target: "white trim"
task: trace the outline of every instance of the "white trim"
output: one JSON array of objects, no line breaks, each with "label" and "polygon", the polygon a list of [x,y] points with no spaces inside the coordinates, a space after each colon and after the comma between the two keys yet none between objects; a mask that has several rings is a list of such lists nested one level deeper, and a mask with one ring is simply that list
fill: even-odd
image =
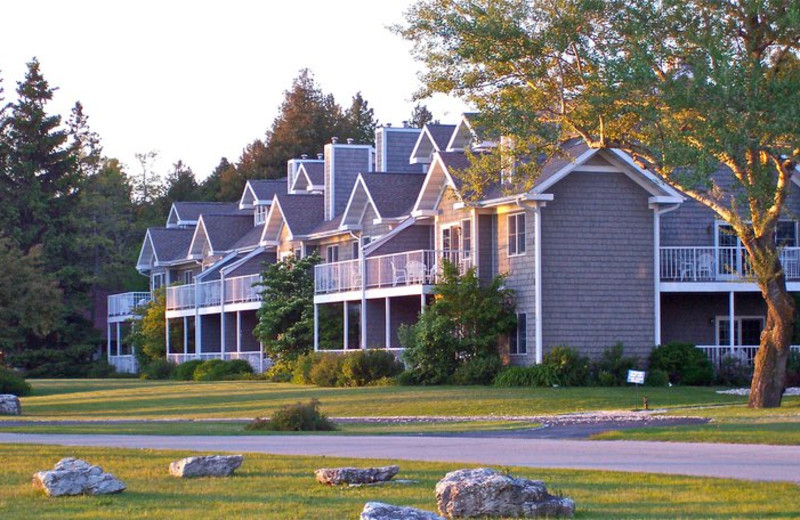
[{"label": "white trim", "polygon": [[535,270],[534,274],[535,290],[535,300],[534,304],[535,314],[535,362],[540,365],[543,360],[543,328],[542,317],[543,313],[542,300],[542,230],[541,220],[542,218],[542,208],[538,206],[534,208],[534,245],[535,249],[534,254]]},{"label": "white trim", "polygon": [[324,150],[330,153],[325,153],[326,161],[329,156],[330,169],[329,167],[330,178],[325,180],[325,171],[323,174],[323,183],[328,189],[328,210],[327,215],[324,215],[324,221],[332,220],[336,214],[334,210],[335,206],[334,202],[335,196],[335,150],[336,146],[332,143],[325,145]]},{"label": "white trim", "polygon": [[[158,260],[150,231],[148,228],[137,260],[136,269],[140,272],[144,270],[151,270],[158,264]],[[142,264],[142,256],[148,243],[150,247],[152,259],[151,263],[148,265]]]},{"label": "white trim", "polygon": [[462,117],[458,124],[456,125],[446,146],[446,151],[462,151],[467,147],[455,147],[454,142],[456,138],[460,134],[462,127],[466,127],[465,128],[474,139],[477,139],[477,136],[466,114],[462,114]]},{"label": "white trim", "polygon": [[540,184],[534,188],[535,192],[541,193],[545,191],[561,180],[574,170],[578,166],[586,161],[598,152],[598,150],[590,148],[584,152],[573,161],[570,162]]},{"label": "white trim", "polygon": [[201,228],[210,252],[213,253],[213,246],[209,237],[205,229],[205,225],[202,213],[199,218],[197,226],[196,226],[189,246],[187,259],[198,259],[202,260],[203,256],[201,253],[199,256],[193,253],[194,245],[199,233]]},{"label": "white trim", "polygon": [[[742,320],[760,320],[763,331],[767,317],[763,315],[735,315],[735,312],[733,315],[733,321],[736,327],[736,333],[732,334],[733,330],[729,328],[729,341],[728,346],[732,348],[742,346],[741,335],[741,324]],[[727,315],[716,315],[714,318],[715,332],[714,330],[715,338],[714,344],[722,346],[719,340],[721,322],[730,322],[731,314]]]},{"label": "white trim", "polygon": [[[166,228],[176,228],[180,226],[181,219],[180,218],[174,203],[172,203],[170,211],[166,223]],[[171,225],[170,221],[174,213],[175,217],[175,223]]]},{"label": "white trim", "polygon": [[416,220],[414,217],[407,218],[397,226],[378,238],[367,244],[364,248],[364,254],[368,255],[380,247],[401,231],[415,224]]},{"label": "white trim", "polygon": [[[259,199],[256,195],[255,192],[250,183],[249,179],[246,184],[239,202],[239,209],[243,210],[246,209],[250,209],[255,206]],[[253,202],[250,204],[245,204],[244,199],[247,194],[248,190],[252,196]]]},{"label": "white trim", "polygon": [[[508,258],[512,258],[524,256],[527,254],[527,245],[526,241],[527,235],[527,224],[526,219],[527,213],[524,209],[517,211],[512,211],[504,214],[507,220],[506,224],[507,242],[507,246],[506,253]],[[517,252],[512,254],[510,250],[511,243],[510,230],[511,229],[510,220],[513,216],[515,218],[522,215],[523,224],[525,225],[525,229],[522,242],[525,247],[525,251],[519,253],[519,243],[515,236],[515,244]],[[516,236],[519,235],[518,221],[515,225],[517,231]]]},{"label": "white trim", "polygon": [[[378,218],[381,218],[378,208],[373,199],[364,179],[362,174],[359,173],[350,194],[348,202],[342,216],[342,224],[339,229],[346,229],[344,224],[347,219],[351,206],[355,198],[357,189],[358,189],[359,183],[367,196],[367,202],[372,205],[374,211]],[[361,216],[359,219],[360,224],[366,207],[366,203]]]},{"label": "white trim", "polygon": [[644,169],[637,165],[629,155],[621,150],[617,149],[609,149],[609,151],[623,160],[628,166],[633,168],[636,172],[641,174],[672,197],[679,199],[682,201],[687,200],[679,192],[670,186],[659,177],[648,170]]},{"label": "white trim", "polygon": [[[426,124],[421,130],[418,138],[411,152],[409,162],[411,164],[431,164],[433,156],[436,152],[441,151]],[[418,155],[420,146],[425,136],[430,144],[431,152],[427,157],[422,158],[416,156]]]}]

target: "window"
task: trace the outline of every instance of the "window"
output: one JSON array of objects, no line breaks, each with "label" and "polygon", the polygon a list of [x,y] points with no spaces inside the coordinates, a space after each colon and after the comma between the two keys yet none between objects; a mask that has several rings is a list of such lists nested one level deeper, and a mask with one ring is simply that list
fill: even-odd
[{"label": "window", "polygon": [[255,212],[255,225],[259,225],[264,223],[269,210],[269,205],[257,205]]},{"label": "window", "polygon": [[193,272],[191,271],[186,271],[184,274],[184,284],[189,285],[193,283],[194,277]]},{"label": "window", "polygon": [[525,237],[525,213],[517,213],[508,216],[508,255],[511,256],[525,254],[526,250]]},{"label": "window", "polygon": [[[756,346],[760,344],[760,338],[764,325],[764,318],[756,316],[752,317],[734,317],[734,345],[739,346]],[[730,345],[730,322],[729,317],[719,316],[716,318],[717,326],[717,345]]]},{"label": "window", "polygon": [[358,240],[356,240],[352,242],[352,259],[358,259],[360,250]]},{"label": "window", "polygon": [[469,258],[471,254],[472,243],[471,236],[471,219],[465,219],[461,221],[461,242],[460,249],[465,252],[463,254],[464,258]]},{"label": "window", "polygon": [[300,248],[298,248],[294,250],[294,256],[298,259],[300,259],[302,255],[302,249]]},{"label": "window", "polygon": [[776,245],[780,247],[797,247],[797,236],[796,221],[779,221],[776,227],[775,238]]},{"label": "window", "polygon": [[152,290],[154,291],[160,288],[164,285],[164,276],[163,272],[158,274],[154,274],[152,277]]},{"label": "window", "polygon": [[516,330],[510,334],[510,355],[523,355],[527,354],[527,313],[519,313],[517,316],[517,323]]},{"label": "window", "polygon": [[326,246],[326,261],[330,263],[331,262],[337,262],[339,258],[339,245]]},{"label": "window", "polygon": [[443,228],[442,231],[442,250],[447,251],[452,249],[451,245],[451,228]]}]

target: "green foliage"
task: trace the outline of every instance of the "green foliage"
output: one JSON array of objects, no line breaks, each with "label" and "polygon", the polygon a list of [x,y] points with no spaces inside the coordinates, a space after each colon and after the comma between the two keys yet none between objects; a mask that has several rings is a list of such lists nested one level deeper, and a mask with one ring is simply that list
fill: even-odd
[{"label": "green foliage", "polygon": [[498,372],[502,369],[503,365],[502,361],[499,356],[477,356],[469,359],[459,365],[453,374],[452,379],[453,383],[459,385],[488,385],[492,384]]},{"label": "green foliage", "polygon": [[403,364],[389,351],[374,349],[373,350],[359,351],[342,355],[341,374],[341,380],[345,386],[365,386],[379,380],[395,376],[402,372],[404,368]]},{"label": "green foliage", "polygon": [[580,355],[577,350],[571,348],[566,346],[559,346],[554,348],[543,356],[543,365],[551,366],[558,382],[556,383],[560,386],[582,386],[587,384],[590,373],[590,362],[588,358]]},{"label": "green foliage", "polygon": [[499,372],[494,381],[495,386],[502,387],[549,387],[558,386],[559,379],[554,365],[548,365],[541,364],[524,367],[520,366],[510,366]]},{"label": "green foliage", "polygon": [[174,364],[164,359],[155,359],[149,361],[146,365],[140,366],[139,373],[141,379],[152,380],[162,380],[171,379],[176,368]]},{"label": "green foliage", "polygon": [[712,383],[714,378],[714,372],[710,361],[706,355],[692,344],[686,343],[675,342],[664,345],[660,345],[651,352],[649,360],[650,370],[659,369],[667,372],[671,384],[698,385],[707,385]]},{"label": "green foliage", "polygon": [[[166,355],[166,323],[164,318],[166,310],[166,288],[162,287],[153,292],[153,299],[145,306],[141,306],[136,309],[136,313],[139,318],[132,323],[131,331],[126,340],[134,346],[137,359],[142,367],[153,361],[165,359]],[[171,327],[170,332],[172,341],[177,343],[183,335],[179,327]]]},{"label": "green foliage", "polygon": [[666,386],[670,383],[668,374],[666,371],[659,369],[650,369],[646,375],[645,385],[653,387],[661,387]]},{"label": "green foliage", "polygon": [[309,373],[309,379],[312,384],[327,387],[344,386],[344,381],[342,377],[342,369],[344,357],[337,354],[325,353],[317,355]]},{"label": "green foliage", "polygon": [[0,366],[0,394],[12,394],[18,396],[25,396],[30,394],[32,390],[31,385],[25,381],[21,375],[9,369]]},{"label": "green foliage", "polygon": [[319,400],[312,399],[307,403],[297,403],[293,405],[286,405],[274,412],[268,421],[257,418],[244,428],[250,431],[258,430],[281,431],[329,431],[336,430],[336,426],[323,414],[319,410]]},{"label": "green foliage", "polygon": [[786,377],[785,387],[800,387],[800,351],[796,350],[791,350],[787,364]]},{"label": "green foliage", "polygon": [[194,375],[197,368],[204,363],[203,360],[198,359],[194,359],[182,363],[178,365],[175,370],[174,377],[177,380],[186,381],[190,381],[194,380]]},{"label": "green foliage", "polygon": [[404,358],[413,373],[412,378],[421,384],[441,384],[449,382],[458,367],[469,359],[499,356],[497,346],[499,337],[512,331],[516,322],[513,299],[513,291],[503,288],[503,276],[495,277],[488,285],[481,284],[474,269],[469,269],[463,276],[459,275],[457,267],[451,263],[444,261],[441,282],[436,285],[433,304],[429,305],[416,324],[399,328],[400,343],[405,346]]},{"label": "green foliage", "polygon": [[243,360],[232,360],[212,359],[203,362],[195,367],[193,374],[193,381],[217,381],[235,379],[240,379],[245,375],[254,373],[252,368],[248,362]]},{"label": "green foliage", "polygon": [[624,356],[624,347],[622,343],[617,343],[611,348],[604,350],[599,360],[591,366],[592,380],[601,386],[624,386],[627,381],[627,371],[638,367],[638,359]]},{"label": "green foliage", "polygon": [[[731,387],[738,387],[749,386],[753,375],[753,367],[743,362],[739,356],[731,356],[726,354],[721,358],[718,366],[715,371],[715,384]],[[787,377],[788,375],[788,366],[787,368]]]},{"label": "green foliage", "polygon": [[70,378],[85,377],[86,373],[92,362],[96,349],[93,345],[75,345],[64,348],[44,348],[26,349],[8,356],[8,361],[11,366],[22,369],[27,377],[38,378],[46,377],[59,378]]},{"label": "green foliage", "polygon": [[90,364],[87,369],[86,374],[86,378],[108,378],[117,376],[116,368],[105,359],[99,359]]},{"label": "green foliage", "polygon": [[254,331],[254,335],[264,344],[265,352],[274,360],[281,361],[285,359],[291,360],[311,351],[313,347],[313,327],[314,323],[313,308],[314,285],[313,268],[321,259],[315,254],[301,259],[291,256],[279,262],[267,265],[266,269],[262,272],[263,290],[261,294],[263,298],[262,306],[258,311],[259,322]]}]

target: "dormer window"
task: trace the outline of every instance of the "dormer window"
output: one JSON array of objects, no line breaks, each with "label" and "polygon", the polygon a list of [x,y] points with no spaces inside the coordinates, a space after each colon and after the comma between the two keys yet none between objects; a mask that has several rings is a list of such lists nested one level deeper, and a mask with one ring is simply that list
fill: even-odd
[{"label": "dormer window", "polygon": [[254,225],[262,225],[266,220],[267,215],[269,210],[269,205],[259,205],[255,207],[255,214]]}]

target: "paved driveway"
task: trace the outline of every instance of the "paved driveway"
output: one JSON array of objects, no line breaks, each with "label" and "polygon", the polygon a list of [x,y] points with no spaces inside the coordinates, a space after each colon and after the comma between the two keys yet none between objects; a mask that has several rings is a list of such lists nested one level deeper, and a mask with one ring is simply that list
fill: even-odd
[{"label": "paved driveway", "polygon": [[737,479],[800,482],[800,447],[780,446],[644,442],[640,441],[590,441],[545,439],[441,437],[419,436],[274,436],[253,437],[211,436],[72,435],[0,433],[0,443],[26,443],[80,446],[98,446],[210,452],[256,452],[273,454],[459,462],[491,465],[631,471],[733,478]]}]

